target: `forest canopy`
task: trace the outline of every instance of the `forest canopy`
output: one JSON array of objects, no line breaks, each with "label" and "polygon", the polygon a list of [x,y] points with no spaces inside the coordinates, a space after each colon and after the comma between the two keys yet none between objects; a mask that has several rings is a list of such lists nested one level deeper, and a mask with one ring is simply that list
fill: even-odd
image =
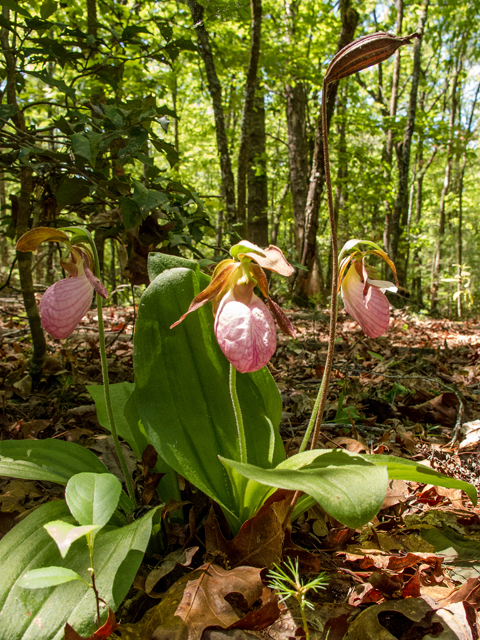
[{"label": "forest canopy", "polygon": [[[320,106],[322,77],[334,53],[356,38],[379,30],[403,36],[415,32],[422,36],[384,62],[333,84],[327,98],[335,212],[338,219],[340,244],[352,237],[365,237],[383,245],[397,266],[401,288],[394,305],[411,305],[413,310],[465,315],[474,305],[477,225],[475,191],[477,166],[476,109],[478,93],[478,2],[356,2],[352,0],[279,2],[166,1],[72,2],[3,0],[1,23],[1,212],[3,283],[7,279],[13,258],[13,240],[33,226],[87,225],[94,232],[103,272],[112,290],[122,283],[147,284],[147,252],[158,251],[200,259],[202,267],[226,257],[226,247],[244,237],[260,245],[279,244],[298,271],[289,284],[290,295],[296,303],[307,304],[328,298],[331,263],[324,180]],[[58,254],[53,246],[34,257],[39,281],[48,284],[59,277]],[[25,255],[18,258],[24,293],[31,264]]]}]

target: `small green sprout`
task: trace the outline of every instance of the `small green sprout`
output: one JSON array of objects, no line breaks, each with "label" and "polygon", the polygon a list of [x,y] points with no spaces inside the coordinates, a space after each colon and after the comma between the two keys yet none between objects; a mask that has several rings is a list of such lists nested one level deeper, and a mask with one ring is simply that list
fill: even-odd
[{"label": "small green sprout", "polygon": [[320,589],[324,589],[328,580],[327,574],[324,571],[311,581],[304,583],[299,575],[299,563],[297,557],[294,563],[290,557],[285,561],[286,571],[275,564],[273,569],[269,571],[268,576],[270,587],[278,591],[280,596],[280,602],[284,602],[290,597],[295,598],[300,608],[302,621],[302,625],[306,635],[306,640],[310,640],[310,635],[305,614],[305,607],[314,608],[314,606],[306,597],[307,592],[311,590],[315,592]]}]

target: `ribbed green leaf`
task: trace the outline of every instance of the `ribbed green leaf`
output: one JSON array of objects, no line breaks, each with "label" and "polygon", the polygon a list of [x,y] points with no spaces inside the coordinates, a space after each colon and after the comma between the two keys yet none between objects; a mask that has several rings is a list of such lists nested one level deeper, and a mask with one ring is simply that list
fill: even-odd
[{"label": "ribbed green leaf", "polygon": [[267,469],[220,458],[227,469],[232,468],[238,473],[267,486],[302,491],[312,497],[333,517],[347,526],[354,528],[361,526],[373,518],[379,510],[384,499],[388,483],[388,476],[385,466],[371,464],[359,456],[342,450],[327,451],[323,450],[315,459],[315,464],[307,468],[293,456],[273,469]]}]

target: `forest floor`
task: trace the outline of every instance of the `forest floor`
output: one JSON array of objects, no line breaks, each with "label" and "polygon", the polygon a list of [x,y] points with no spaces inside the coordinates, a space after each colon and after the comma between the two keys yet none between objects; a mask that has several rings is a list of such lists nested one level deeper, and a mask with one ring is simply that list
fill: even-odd
[{"label": "forest floor", "polygon": [[[327,640],[447,638],[478,639],[480,598],[480,512],[461,491],[396,480],[391,482],[382,509],[370,524],[356,531],[333,520],[317,506],[299,518],[285,537],[283,557],[299,558],[302,574],[309,577],[325,570],[331,578],[325,590],[308,595],[314,606],[306,611],[312,639]],[[480,323],[417,318],[399,310],[394,311],[388,335],[370,340],[344,312],[340,312],[333,372],[319,447],[345,448],[352,452],[383,453],[406,457],[480,488]],[[17,299],[3,298],[0,321],[0,439],[62,438],[94,450],[112,472],[119,473],[109,436],[97,421],[94,405],[85,385],[102,384],[94,309],[89,313],[69,340],[60,342],[49,338],[44,380],[33,392],[28,374],[29,332],[23,305]],[[186,581],[181,577],[216,554],[210,547],[205,555],[203,528],[209,505],[185,525],[167,525],[169,559],[158,557],[143,565],[126,602],[116,616],[123,623],[117,632],[122,639],[148,640],[157,628],[155,638],[168,638],[159,633],[173,616]],[[295,311],[288,314],[298,332],[296,341],[279,334],[279,345],[269,366],[283,397],[281,432],[288,456],[298,450],[323,373],[328,326],[328,312]],[[204,629],[212,625],[212,611],[203,611],[203,628],[187,638],[246,640],[253,637],[276,640],[302,637],[298,610],[290,600],[279,606],[263,581],[264,589],[253,607],[225,597],[243,622],[224,631]],[[55,484],[0,478],[0,537],[41,503],[63,497],[63,488]],[[110,382],[133,381],[133,307],[108,307],[105,312]],[[224,568],[234,567],[228,545],[222,549]],[[257,569],[256,579],[266,579]],[[218,583],[211,588],[221,594]]]}]

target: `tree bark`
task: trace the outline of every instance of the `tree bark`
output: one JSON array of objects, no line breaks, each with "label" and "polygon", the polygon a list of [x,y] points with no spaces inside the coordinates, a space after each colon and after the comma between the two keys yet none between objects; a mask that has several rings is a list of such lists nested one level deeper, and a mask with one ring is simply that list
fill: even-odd
[{"label": "tree bark", "polygon": [[[316,257],[316,236],[318,228],[318,218],[320,201],[325,181],[323,140],[321,132],[322,128],[321,115],[316,121],[314,151],[305,212],[305,227],[303,243],[301,264],[307,267],[308,271],[300,270],[296,281],[295,292],[297,300],[307,303],[309,294],[314,293],[309,290],[309,282],[313,274],[313,269]],[[351,7],[351,0],[341,0],[340,5],[342,20],[342,26],[337,47],[337,52],[353,41],[356,27],[358,23],[359,15],[357,11]],[[329,128],[335,105],[335,101],[338,88],[338,82],[330,84],[327,99],[327,127]]]},{"label": "tree bark", "polygon": [[250,52],[245,87],[245,93],[242,114],[239,150],[237,164],[237,216],[236,231],[243,239],[248,236],[246,213],[247,179],[250,136],[255,100],[255,92],[257,84],[257,72],[260,53],[262,9],[261,0],[250,0],[251,14],[251,39]]},{"label": "tree bark", "polygon": [[[408,212],[408,187],[411,147],[415,123],[421,59],[421,39],[417,38],[414,44],[413,65],[411,86],[407,116],[407,120],[404,132],[403,142],[397,145],[398,175],[398,181],[397,192],[391,222],[391,235],[389,251],[391,259],[396,263],[398,256],[398,251],[402,227],[402,223],[405,224]],[[421,15],[419,21],[419,32],[423,33],[427,17],[429,0],[424,0]],[[401,286],[405,286],[405,262],[400,262],[397,266],[398,279]]]},{"label": "tree bark", "polygon": [[295,233],[295,240],[298,259],[300,261],[302,257],[303,241],[305,222],[305,209],[308,191],[309,159],[309,154],[306,125],[307,94],[305,83],[298,83],[293,87],[288,83],[285,88],[286,102],[286,114],[288,138],[289,169],[290,177],[290,188],[292,195],[292,203]]},{"label": "tree bark", "polygon": [[190,9],[198,40],[199,51],[205,65],[208,86],[212,101],[214,113],[217,147],[219,155],[222,180],[222,187],[225,200],[227,223],[231,227],[236,221],[235,185],[228,145],[222,99],[222,90],[217,74],[207,31],[204,24],[204,7],[195,0],[186,0]]},{"label": "tree bark", "polygon": [[462,316],[462,284],[461,279],[463,255],[462,238],[463,212],[463,190],[464,178],[467,161],[467,146],[470,141],[474,114],[480,89],[480,82],[477,87],[469,117],[465,139],[464,146],[458,180],[458,218],[457,241],[457,276],[458,280],[457,285],[457,314],[460,319]]},{"label": "tree bark", "polygon": [[[399,80],[400,74],[401,52],[400,47],[395,53],[391,96],[389,110],[389,115],[393,120],[395,117],[397,108]],[[393,129],[389,128],[387,132],[387,137],[385,149],[386,183],[388,184],[391,179],[391,171],[393,148]],[[392,210],[389,202],[385,202],[386,207],[384,231],[384,245],[387,253],[391,253]],[[396,35],[401,37],[403,17],[403,0],[397,0],[397,16]]]},{"label": "tree bark", "polygon": [[93,35],[96,39],[97,35],[97,11],[96,0],[87,0],[87,30],[89,35]]},{"label": "tree bark", "polygon": [[[46,342],[34,293],[32,271],[32,253],[16,251],[23,298],[32,337],[33,351],[29,369],[33,388],[37,385],[42,375],[46,352]],[[0,33],[0,40],[6,63],[6,92],[7,104],[11,105],[17,109],[12,119],[16,127],[22,131],[27,131],[23,112],[18,108],[16,92],[16,64],[14,52],[10,46],[7,29],[1,28]],[[28,231],[31,214],[31,202],[34,186],[32,168],[24,167],[19,171],[20,193],[16,201],[16,240]],[[9,9],[3,6],[2,14],[8,21],[9,15]]]},{"label": "tree bark", "polygon": [[283,210],[284,202],[289,190],[290,184],[287,182],[284,187],[282,193],[278,202],[277,208],[273,217],[271,233],[271,238],[270,240],[271,244],[276,245],[278,241],[278,236],[280,224],[281,215]]},{"label": "tree bark", "polygon": [[450,185],[453,160],[454,131],[457,109],[457,94],[458,80],[462,65],[462,54],[463,44],[461,44],[452,81],[452,85],[450,105],[449,130],[449,138],[447,146],[447,158],[443,185],[440,198],[438,221],[438,230],[436,252],[433,274],[433,281],[431,295],[431,311],[436,312],[438,303],[438,294],[443,256],[443,243],[445,232],[445,208],[446,198]]},{"label": "tree bark", "polygon": [[259,246],[264,247],[268,246],[268,191],[266,157],[266,139],[264,95],[261,89],[256,92],[254,108],[251,121],[248,166],[248,199],[247,203],[248,221],[248,239]]}]

